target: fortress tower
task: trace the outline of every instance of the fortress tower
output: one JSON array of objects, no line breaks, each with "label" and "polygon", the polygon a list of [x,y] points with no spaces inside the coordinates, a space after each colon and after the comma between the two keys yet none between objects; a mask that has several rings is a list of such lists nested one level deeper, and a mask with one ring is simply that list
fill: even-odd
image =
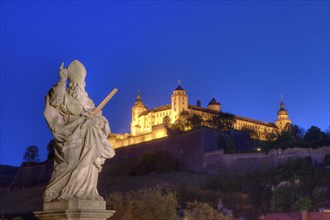
[{"label": "fortress tower", "polygon": [[147,110],[147,109],[143,102],[141,98],[140,90],[138,90],[138,93],[137,98],[132,108],[132,114],[131,131],[132,135],[136,135],[139,134],[140,130],[144,130],[144,126],[145,124],[144,119],[143,117],[139,117],[141,113]]},{"label": "fortress tower", "polygon": [[278,117],[278,118],[275,123],[276,127],[279,128],[280,132],[281,131],[288,127],[291,123],[291,121],[288,116],[288,111],[284,108],[284,104],[283,101],[281,101],[280,106],[280,108],[277,113]]},{"label": "fortress tower", "polygon": [[180,79],[178,82],[178,87],[174,90],[172,95],[171,98],[171,108],[172,112],[171,117],[171,123],[173,123],[178,119],[181,112],[184,111],[188,111],[188,97],[185,90],[180,86]]},{"label": "fortress tower", "polygon": [[208,105],[208,109],[213,110],[219,112],[221,111],[221,106],[220,102],[219,102],[213,97],[211,101],[210,101]]}]

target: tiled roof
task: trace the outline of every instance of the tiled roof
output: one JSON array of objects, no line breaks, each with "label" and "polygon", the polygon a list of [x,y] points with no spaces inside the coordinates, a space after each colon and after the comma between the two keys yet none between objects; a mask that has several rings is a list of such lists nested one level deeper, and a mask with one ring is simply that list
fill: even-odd
[{"label": "tiled roof", "polygon": [[183,90],[184,92],[184,90],[179,84],[178,86],[175,90],[175,91],[178,90]]},{"label": "tiled roof", "polygon": [[277,128],[274,124],[269,122],[265,122],[253,119],[240,116],[236,116],[235,114],[235,118],[239,120],[245,121],[258,124],[262,125],[269,126],[276,128]]},{"label": "tiled roof", "polygon": [[[276,128],[276,127],[273,123],[267,122],[265,122],[249,118],[235,115],[233,116],[238,120],[240,120],[253,123],[262,125]],[[163,105],[158,107],[152,108],[154,109],[147,110],[141,113],[140,116],[146,115],[152,112],[157,112],[171,109],[171,104],[166,104],[168,105]],[[201,107],[192,105],[188,105],[188,109],[199,111],[212,114],[219,114],[219,112],[217,111],[206,108]]]},{"label": "tiled roof", "polygon": [[220,105],[220,102],[219,102],[213,97],[209,103],[208,105]]},{"label": "tiled roof", "polygon": [[[253,123],[262,125],[276,128],[276,127],[273,123],[267,122],[265,122],[249,118],[235,115],[233,116],[238,120],[240,120]],[[209,109],[200,107],[198,106],[189,105],[188,108],[193,110],[200,111],[212,114],[219,114],[219,112],[214,110]]]},{"label": "tiled roof", "polygon": [[141,116],[146,115],[152,112],[157,112],[171,109],[171,104],[166,104],[168,105],[164,105],[162,106],[156,107],[152,109],[144,111],[139,115]]}]

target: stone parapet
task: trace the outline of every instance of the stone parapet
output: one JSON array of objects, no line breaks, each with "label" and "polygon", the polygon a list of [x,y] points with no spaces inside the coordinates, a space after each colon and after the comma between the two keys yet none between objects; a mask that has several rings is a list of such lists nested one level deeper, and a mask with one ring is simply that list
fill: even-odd
[{"label": "stone parapet", "polygon": [[78,199],[76,200],[70,200],[66,201],[66,200],[44,203],[43,205],[44,211],[38,211],[34,212],[36,217],[41,220],[88,220],[86,219],[95,220],[105,220],[111,217],[115,212],[114,210],[106,210],[106,206],[105,201],[101,200],[88,200]]},{"label": "stone parapet", "polygon": [[106,206],[106,204],[104,200],[95,200],[77,199],[71,200],[64,200],[52,202],[47,202],[43,203],[43,207],[44,211],[53,210],[57,210],[76,209],[93,209],[97,210],[101,209],[105,210]]}]

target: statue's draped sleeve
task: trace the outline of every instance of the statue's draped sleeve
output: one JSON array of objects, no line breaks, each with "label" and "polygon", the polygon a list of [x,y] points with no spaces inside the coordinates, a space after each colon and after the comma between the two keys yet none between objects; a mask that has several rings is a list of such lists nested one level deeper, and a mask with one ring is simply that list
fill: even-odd
[{"label": "statue's draped sleeve", "polygon": [[64,115],[60,113],[58,109],[59,107],[63,102],[66,91],[66,81],[64,80],[59,80],[52,88],[48,93],[46,97],[44,114],[49,127],[52,133],[54,132],[56,127],[61,126],[63,126],[64,120]]}]

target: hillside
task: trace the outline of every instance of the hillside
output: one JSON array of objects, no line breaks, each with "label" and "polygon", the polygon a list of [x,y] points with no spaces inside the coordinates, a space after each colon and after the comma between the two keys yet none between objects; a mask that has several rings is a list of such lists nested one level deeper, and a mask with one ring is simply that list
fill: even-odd
[{"label": "hillside", "polygon": [[[127,176],[127,174],[134,165],[136,160],[127,160],[110,163],[105,164],[99,177],[99,181],[98,186],[99,192],[103,197],[107,197],[111,193],[117,191],[122,192],[157,186],[168,187],[172,188],[184,184],[190,185],[198,187],[204,183],[207,177],[206,175],[192,172],[173,172],[161,174],[155,174],[143,176]],[[44,184],[30,188],[18,189],[12,191],[0,198],[0,213],[10,214],[29,213],[42,209],[41,199],[43,191],[47,183]],[[21,201],[19,205],[17,205],[17,201]]]},{"label": "hillside", "polygon": [[12,166],[6,165],[0,165],[0,186],[9,186],[12,182],[15,177],[16,174],[19,168],[19,167]]},{"label": "hillside", "polygon": [[[290,159],[287,163],[269,171],[260,171],[248,173],[243,175],[231,174],[214,175],[185,171],[174,171],[161,174],[151,173],[147,175],[135,176],[129,176],[128,174],[132,168],[136,165],[137,159],[130,159],[119,161],[111,161],[105,164],[99,178],[98,190],[101,195],[106,198],[112,193],[117,191],[123,192],[158,186],[169,189],[175,190],[180,204],[184,204],[188,201],[192,201],[196,200],[208,203],[216,207],[220,198],[226,208],[232,210],[237,214],[243,214],[252,218],[261,214],[279,210],[282,206],[283,211],[291,211],[297,205],[300,198],[307,198],[311,203],[310,210],[316,210],[330,198],[330,191],[328,190],[330,186],[330,170],[323,165],[314,165],[309,157],[304,159]],[[33,211],[42,209],[41,201],[42,193],[47,183],[38,186],[13,190],[0,198],[0,213],[11,214],[12,217],[26,213],[30,216],[26,219],[33,219],[31,214]],[[297,193],[292,195],[287,193],[294,189]],[[317,194],[321,189],[326,190],[321,194]],[[276,206],[271,205],[276,201]],[[275,190],[270,190],[273,186]],[[21,202],[17,206],[17,201]]]},{"label": "hillside", "polygon": [[[145,188],[159,186],[172,189],[176,191],[180,205],[184,205],[187,201],[194,200],[206,202],[216,208],[220,199],[226,208],[232,210],[237,214],[249,215],[254,217],[272,211],[291,211],[298,206],[301,196],[311,204],[308,208],[314,210],[323,205],[330,197],[330,171],[327,167],[330,163],[330,147],[310,148],[293,148],[272,150],[268,153],[264,152],[226,153],[223,149],[229,140],[229,136],[213,129],[203,127],[186,132],[177,131],[170,133],[169,137],[116,149],[116,156],[105,163],[99,177],[98,189],[100,194],[105,198],[115,191],[123,192]],[[24,164],[19,169],[11,186],[13,190],[0,198],[0,213],[12,214],[31,213],[36,210],[42,210],[41,199],[42,193],[52,173],[52,160],[36,164]],[[156,170],[152,171],[148,170],[150,164],[146,163],[142,167],[148,172],[132,172],[141,161],[141,155],[157,151],[165,152],[175,164],[180,164],[174,169],[170,169],[163,173]],[[296,192],[290,199],[290,203],[286,204],[287,197],[281,194]]]}]

